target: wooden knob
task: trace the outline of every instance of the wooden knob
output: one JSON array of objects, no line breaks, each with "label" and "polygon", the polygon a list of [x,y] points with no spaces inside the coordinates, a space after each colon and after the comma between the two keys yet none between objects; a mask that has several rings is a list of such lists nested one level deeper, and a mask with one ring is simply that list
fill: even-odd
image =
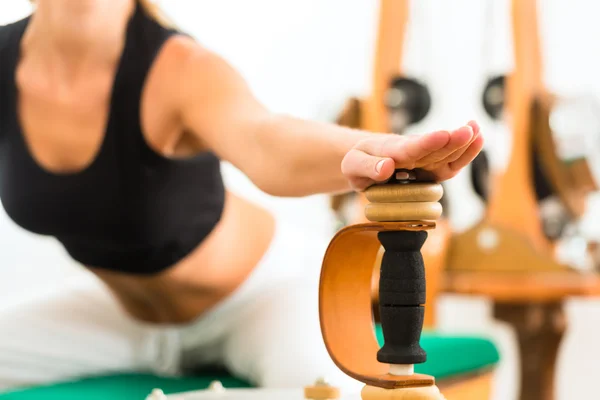
[{"label": "wooden knob", "polygon": [[305,399],[310,400],[336,400],[340,398],[340,390],[336,387],[331,386],[323,379],[319,379],[313,386],[309,386],[305,387],[304,392]]},{"label": "wooden knob", "polygon": [[434,385],[425,387],[399,389],[391,390],[366,385],[361,393],[362,400],[445,400],[444,396],[440,393],[439,389]]},{"label": "wooden knob", "polygon": [[437,220],[442,214],[442,207],[439,202],[443,195],[443,190],[442,185],[434,183],[396,183],[390,184],[376,185],[366,190],[365,194],[367,199],[371,202],[365,206],[365,215],[368,220],[376,222],[392,222],[422,220]]},{"label": "wooden knob", "polygon": [[365,216],[369,221],[388,222],[403,221],[426,220],[430,221],[438,219],[442,213],[442,207],[440,203],[436,202],[415,202],[411,203],[370,203],[365,206]]},{"label": "wooden knob", "polygon": [[373,203],[389,203],[412,202],[437,202],[443,197],[443,188],[441,184],[429,183],[400,183],[396,184],[377,185],[369,188],[365,191],[366,198]]}]

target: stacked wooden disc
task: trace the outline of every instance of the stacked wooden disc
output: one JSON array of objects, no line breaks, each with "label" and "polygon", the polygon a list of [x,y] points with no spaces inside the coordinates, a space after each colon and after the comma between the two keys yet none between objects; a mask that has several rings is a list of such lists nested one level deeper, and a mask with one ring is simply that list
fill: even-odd
[{"label": "stacked wooden disc", "polygon": [[435,183],[415,183],[407,181],[390,184],[376,185],[369,188],[364,192],[369,203],[365,207],[365,215],[368,220],[375,222],[392,222],[421,220],[430,221],[435,221],[442,215],[442,206],[440,202],[443,194],[443,188],[441,184]]}]

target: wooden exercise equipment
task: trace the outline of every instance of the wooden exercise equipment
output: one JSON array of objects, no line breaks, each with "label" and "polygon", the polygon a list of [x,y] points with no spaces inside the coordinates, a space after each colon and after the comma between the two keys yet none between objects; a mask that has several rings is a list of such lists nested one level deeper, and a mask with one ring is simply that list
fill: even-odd
[{"label": "wooden exercise equipment", "polygon": [[584,273],[556,261],[554,250],[556,237],[549,234],[542,220],[539,201],[550,195],[556,195],[572,218],[582,216],[584,196],[596,187],[587,164],[580,159],[567,166],[557,155],[557,150],[549,124],[551,112],[558,99],[544,89],[536,0],[512,0],[512,18],[515,58],[515,70],[506,78],[507,96],[507,112],[510,117],[513,137],[510,161],[507,166],[494,180],[485,216],[479,224],[463,233],[453,235],[449,248],[447,272],[443,285],[446,292],[480,296],[490,299],[493,304],[493,314],[496,319],[508,323],[514,330],[518,343],[520,367],[520,400],[554,400],[554,381],[557,356],[566,327],[566,319],[563,307],[565,299],[575,296],[600,296],[600,277],[596,274]]},{"label": "wooden exercise equipment", "polygon": [[[574,182],[559,164],[552,142],[551,134],[548,129],[537,129],[540,125],[547,126],[548,114],[540,111],[543,104],[547,110],[549,96],[544,88],[537,20],[536,0],[512,0],[513,27],[515,42],[515,69],[507,79],[507,104],[512,123],[513,140],[510,160],[505,170],[495,177],[486,213],[482,221],[473,228],[452,238],[448,269],[454,271],[491,271],[508,272],[531,271],[564,271],[570,267],[557,263],[554,259],[552,244],[543,229],[534,181],[533,164],[533,150],[537,148],[541,163],[557,193],[574,215],[582,215],[582,190],[573,189]],[[586,188],[590,183],[586,178]]]},{"label": "wooden exercise equipment", "polygon": [[[366,385],[362,395],[362,400],[435,399],[442,398],[434,384],[434,377],[414,373],[413,364],[426,362],[426,355],[419,343],[424,318],[425,288],[425,272],[420,250],[427,236],[427,231],[435,227],[435,221],[442,213],[438,202],[442,193],[439,184],[392,180],[388,183],[371,187],[365,192],[371,202],[364,211],[371,222],[348,226],[339,231],[332,240],[325,254],[321,274],[319,308],[323,338],[331,358],[343,372]],[[382,245],[385,251],[382,257],[379,290],[381,324],[385,341],[384,346],[380,349],[374,334],[372,311],[372,275],[374,261]]]},{"label": "wooden exercise equipment", "polygon": [[390,85],[395,78],[402,76],[402,64],[406,32],[410,13],[410,0],[380,0],[379,7],[379,19],[373,69],[373,76],[371,92],[363,105],[362,126],[366,130],[383,133],[390,132],[389,114],[386,105],[386,101]]}]

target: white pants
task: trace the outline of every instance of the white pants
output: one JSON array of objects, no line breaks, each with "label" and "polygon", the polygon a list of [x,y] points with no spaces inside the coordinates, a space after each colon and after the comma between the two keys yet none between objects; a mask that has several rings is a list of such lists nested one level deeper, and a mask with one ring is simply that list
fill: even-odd
[{"label": "white pants", "polygon": [[224,367],[237,376],[261,387],[302,387],[324,376],[347,392],[356,392],[362,385],[343,374],[333,363],[327,353],[321,337],[318,313],[318,273],[324,249],[305,249],[302,237],[295,237],[294,228],[279,226],[272,245],[260,264],[242,286],[227,299],[193,323],[169,326],[141,323],[129,317],[100,281],[91,275],[80,278],[57,290],[0,310],[0,390],[21,386],[44,384],[92,375],[123,372],[151,372],[163,375],[178,375],[194,369],[216,364]]}]

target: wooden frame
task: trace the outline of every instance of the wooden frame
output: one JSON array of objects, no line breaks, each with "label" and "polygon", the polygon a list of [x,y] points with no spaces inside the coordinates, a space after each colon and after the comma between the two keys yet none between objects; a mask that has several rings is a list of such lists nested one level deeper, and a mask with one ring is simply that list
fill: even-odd
[{"label": "wooden frame", "polygon": [[[562,202],[572,217],[583,215],[583,195],[595,186],[585,163],[577,163],[567,166],[558,158],[548,122],[551,108],[555,99],[544,87],[537,9],[537,0],[512,0],[512,15],[515,58],[515,68],[507,81],[507,103],[513,134],[511,157],[506,169],[495,177],[484,220],[470,230],[452,236],[448,261],[448,272],[444,279],[444,290],[453,293],[481,296],[492,300],[494,317],[509,324],[515,330],[520,354],[520,400],[550,400],[554,398],[554,382],[556,359],[566,326],[563,304],[564,300],[573,296],[588,296],[600,294],[600,276],[581,273],[557,262],[554,256],[554,242],[543,229],[534,177],[534,152],[538,156],[536,161],[553,192]],[[581,179],[572,179],[577,173]]]}]

